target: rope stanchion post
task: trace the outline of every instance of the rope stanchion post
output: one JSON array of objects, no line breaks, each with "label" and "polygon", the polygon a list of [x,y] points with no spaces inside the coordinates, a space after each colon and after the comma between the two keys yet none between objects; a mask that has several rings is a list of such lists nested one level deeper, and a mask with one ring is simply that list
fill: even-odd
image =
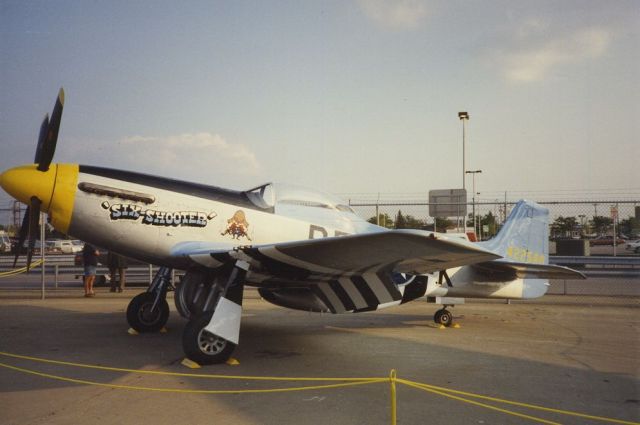
[{"label": "rope stanchion post", "polygon": [[397,414],[396,391],[396,379],[397,375],[395,369],[392,369],[390,373],[389,379],[390,383],[391,403],[391,425],[396,425],[397,421]]}]

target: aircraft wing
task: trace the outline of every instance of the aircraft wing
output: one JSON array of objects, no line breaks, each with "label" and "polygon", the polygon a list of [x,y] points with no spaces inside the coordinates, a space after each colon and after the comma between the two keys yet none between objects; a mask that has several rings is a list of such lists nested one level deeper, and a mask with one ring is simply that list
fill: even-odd
[{"label": "aircraft wing", "polygon": [[[415,230],[397,230],[375,233],[362,234],[287,242],[256,246],[237,247],[232,250],[215,250],[209,251],[211,258],[219,264],[223,264],[234,258],[244,259],[253,264],[259,264],[261,269],[275,276],[287,275],[291,277],[314,275],[325,275],[336,276],[386,270],[400,273],[417,274],[427,273],[500,258],[497,254],[464,240]],[[202,247],[197,255],[202,256]]]},{"label": "aircraft wing", "polygon": [[495,260],[497,261],[485,262],[472,265],[478,272],[491,276],[499,275],[502,279],[506,275],[512,278],[530,278],[553,279],[564,279],[568,280],[577,279],[586,279],[585,275],[575,270],[566,267],[554,265],[513,262],[504,260]]}]

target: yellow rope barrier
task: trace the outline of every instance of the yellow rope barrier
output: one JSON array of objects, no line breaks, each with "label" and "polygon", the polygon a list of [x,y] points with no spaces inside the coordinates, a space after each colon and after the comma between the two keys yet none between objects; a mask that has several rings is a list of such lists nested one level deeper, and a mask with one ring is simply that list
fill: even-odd
[{"label": "yellow rope barrier", "polygon": [[553,413],[569,416],[573,416],[586,419],[626,425],[640,425],[640,422],[633,422],[604,417],[589,415],[571,411],[557,409],[536,405],[508,400],[460,391],[407,380],[398,379],[397,382],[427,391],[437,393],[444,396],[451,396],[451,394],[455,394],[489,401],[517,406],[534,410],[538,410]]},{"label": "yellow rope barrier", "polygon": [[[27,267],[25,266],[23,267],[18,269],[14,269],[6,272],[0,272],[0,278],[12,276],[23,273],[27,271]],[[40,259],[35,261],[31,263],[30,269],[33,269],[38,267],[44,263],[44,261]]]},{"label": "yellow rope barrier", "polygon": [[398,381],[408,386],[412,387],[436,394],[460,401],[466,403],[471,404],[510,415],[551,425],[560,425],[559,423],[545,420],[541,418],[536,417],[515,412],[500,408],[494,406],[463,398],[425,387],[412,381],[400,380]]},{"label": "yellow rope barrier", "polygon": [[329,384],[298,387],[259,389],[229,390],[196,390],[176,388],[165,388],[134,386],[98,382],[72,378],[36,371],[0,362],[1,367],[32,375],[73,383],[122,389],[161,392],[204,394],[244,394],[277,393],[340,388],[389,382],[391,393],[391,424],[395,425],[397,415],[396,382],[404,385],[473,405],[540,423],[556,425],[558,423],[541,418],[512,411],[470,399],[472,398],[564,415],[612,423],[630,425],[640,425],[640,423],[584,414],[576,412],[550,408],[445,388],[398,378],[395,370],[391,370],[390,375],[384,378],[328,378],[306,377],[279,377],[212,375],[158,371],[119,368],[75,363],[14,354],[0,351],[0,356],[43,363],[115,372],[145,374],[161,376],[172,376],[215,379],[268,381],[314,381],[337,382]]},{"label": "yellow rope barrier", "polygon": [[89,385],[121,389],[176,393],[199,394],[238,394],[261,393],[271,393],[301,391],[338,388],[379,383],[387,379],[375,378],[370,380],[332,384],[300,387],[282,388],[260,389],[234,390],[198,390],[174,388],[167,388],[147,387],[124,385],[98,382],[65,377],[31,370],[1,363],[0,367],[11,369],[25,373],[67,382]]},{"label": "yellow rope barrier", "polygon": [[54,360],[14,354],[0,351],[1,356],[44,363],[61,365],[80,368],[84,368],[109,371],[114,372],[147,374],[154,375],[199,378],[214,379],[272,381],[326,381],[357,382],[368,381],[375,379],[386,382],[389,378],[356,378],[352,377],[338,378],[299,377],[279,377],[257,376],[244,376],[222,375],[200,374],[160,371],[132,369],[83,364],[64,361]]}]

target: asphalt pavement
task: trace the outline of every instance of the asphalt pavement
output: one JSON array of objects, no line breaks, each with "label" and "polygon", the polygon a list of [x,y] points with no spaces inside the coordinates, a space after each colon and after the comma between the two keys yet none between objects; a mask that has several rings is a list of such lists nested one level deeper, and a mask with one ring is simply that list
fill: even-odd
[{"label": "asphalt pavement", "polygon": [[[397,424],[518,424],[532,421],[513,413],[565,424],[602,423],[583,417],[569,416],[568,412],[629,421],[640,420],[640,300],[634,297],[576,298],[546,296],[536,302],[518,303],[475,302],[452,308],[458,328],[439,329],[431,320],[436,306],[420,301],[376,312],[351,315],[313,314],[274,307],[259,298],[254,290],[246,293],[240,343],[232,357],[240,364],[207,366],[193,370],[182,365],[181,333],[185,322],[173,309],[165,333],[130,335],[124,314],[129,301],[140,289],[128,289],[122,294],[113,294],[99,288],[96,298],[84,299],[79,288],[55,290],[44,302],[34,291],[0,291],[0,424],[121,424],[125,423],[308,424],[391,424],[391,380],[354,386],[279,392],[216,394],[210,391],[283,389],[332,384],[337,382],[226,380],[182,375],[187,374],[270,377],[386,378],[394,368],[398,378],[464,392],[449,395],[505,409],[511,414],[397,383]],[[473,394],[542,406],[554,411],[543,411],[477,398]],[[105,369],[86,368],[87,365],[109,367]]]}]

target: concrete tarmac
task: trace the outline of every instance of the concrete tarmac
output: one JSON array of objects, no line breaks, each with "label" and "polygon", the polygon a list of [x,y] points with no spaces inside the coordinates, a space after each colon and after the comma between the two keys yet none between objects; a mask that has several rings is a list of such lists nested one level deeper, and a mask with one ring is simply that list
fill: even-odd
[{"label": "concrete tarmac", "polygon": [[[331,382],[228,381],[184,376],[149,375],[138,371],[159,371],[189,374],[298,377],[387,377],[393,368],[400,378],[477,394],[602,417],[630,421],[640,421],[640,299],[548,296],[526,303],[473,302],[453,307],[454,318],[461,328],[439,329],[431,319],[437,307],[421,300],[378,312],[349,315],[312,314],[271,306],[249,289],[245,298],[240,344],[232,356],[241,364],[207,366],[195,371],[182,366],[181,334],[185,321],[178,316],[172,303],[167,333],[130,335],[124,314],[130,298],[140,289],[128,289],[122,294],[112,294],[101,288],[95,298],[84,299],[77,288],[47,292],[48,299],[40,301],[38,291],[0,291],[0,352],[68,362],[137,370],[126,372],[83,368],[0,355],[0,424],[123,424],[132,423],[177,424],[390,424],[390,382],[341,388],[262,394],[212,394],[188,392],[221,389],[263,389],[326,384]],[[397,384],[397,424],[507,424],[536,423],[530,420]],[[604,423],[597,421],[475,399],[504,409],[562,424]],[[42,374],[101,384],[97,385],[59,380]]]}]

